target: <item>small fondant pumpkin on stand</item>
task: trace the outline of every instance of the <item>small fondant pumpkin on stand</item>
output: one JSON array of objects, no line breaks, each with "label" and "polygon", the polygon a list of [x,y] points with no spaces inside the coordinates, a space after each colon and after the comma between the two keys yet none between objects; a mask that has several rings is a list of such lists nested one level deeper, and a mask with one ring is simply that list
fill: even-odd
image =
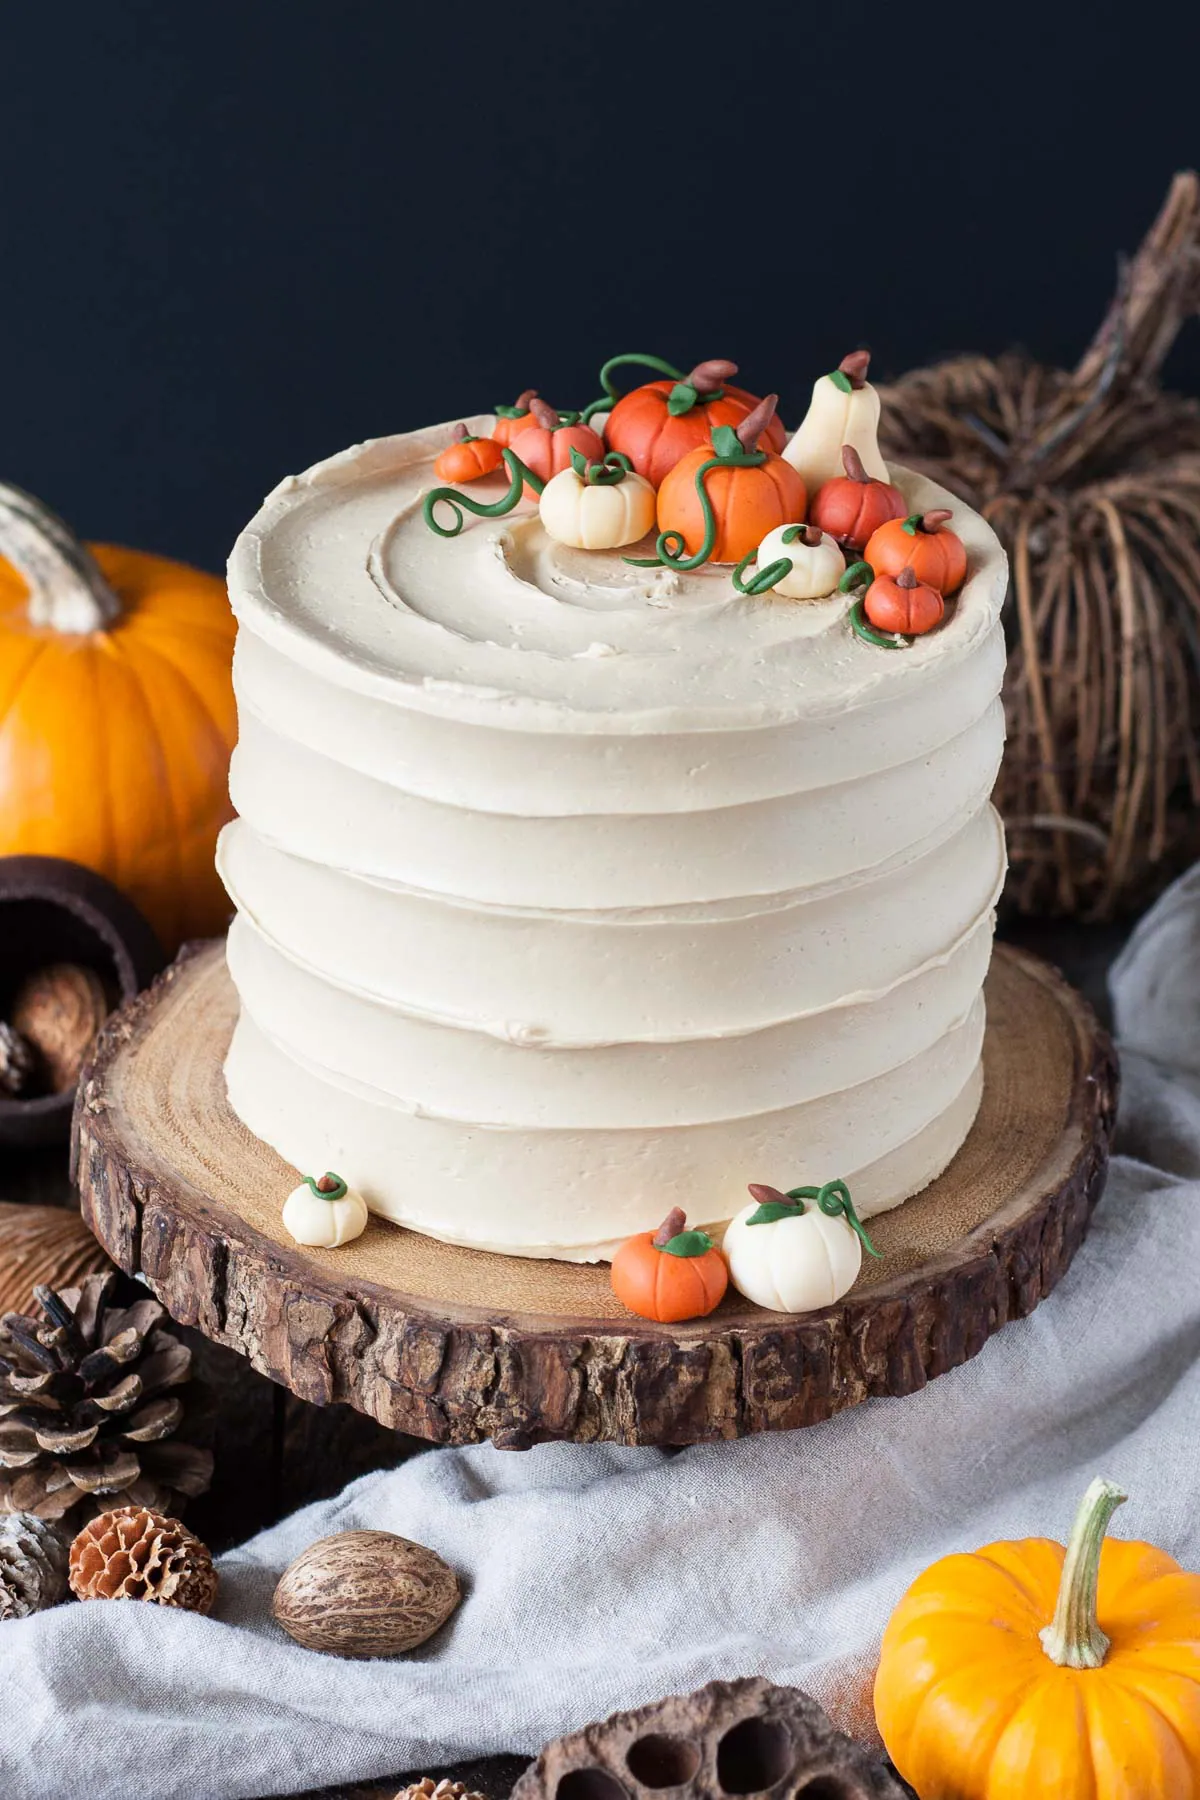
[{"label": "small fondant pumpkin on stand", "polygon": [[608,450],[602,461],[589,463],[579,450],[571,448],[570,466],[551,478],[540,497],[539,510],[542,523],[550,538],[567,546],[590,550],[610,549],[636,543],[655,526],[656,496],[650,482],[632,470],[628,458],[616,451]]},{"label": "small fondant pumpkin on stand", "polygon": [[769,1310],[791,1313],[810,1311],[833,1304],[850,1289],[858,1275],[864,1247],[873,1256],[879,1255],[858,1218],[846,1184],[837,1178],[821,1187],[796,1188],[785,1193],[764,1184],[750,1184],[751,1204],[736,1215],[726,1230],[723,1247],[734,1286],[747,1298]]},{"label": "small fondant pumpkin on stand", "polygon": [[845,549],[862,552],[876,529],[892,520],[905,517],[906,502],[900,490],[889,482],[871,477],[867,472],[855,447],[848,443],[841,448],[844,474],[826,481],[815,494],[810,509],[810,522],[829,534]]},{"label": "small fondant pumpkin on stand", "polygon": [[672,1210],[657,1231],[638,1234],[624,1242],[613,1257],[610,1282],[617,1297],[633,1314],[661,1322],[679,1322],[709,1315],[719,1304],[726,1291],[729,1277],[725,1261],[706,1232],[686,1229],[686,1216],[679,1207]]},{"label": "small fondant pumpkin on stand", "polygon": [[771,394],[734,428],[722,426],[713,431],[713,443],[690,452],[668,474],[658,492],[657,517],[659,528],[655,559],[639,560],[639,566],[654,566],[655,562],[681,570],[690,570],[710,561],[738,564],[754,551],[769,531],[804,518],[807,496],[803,481],[780,455],[764,448],[778,397]]},{"label": "small fondant pumpkin on stand", "polygon": [[[772,591],[786,598],[800,600],[820,600],[834,594],[845,571],[845,557],[833,538],[814,525],[793,524],[770,531],[754,553],[742,560],[733,576],[735,588],[746,595],[758,595]],[[747,579],[747,570],[752,561],[757,561],[757,574]]]},{"label": "small fondant pumpkin on stand", "polygon": [[1168,1800],[1200,1792],[1200,1581],[1151,1544],[1107,1539],[1108,1521],[1126,1496],[1112,1483],[1098,1478],[1084,1496],[1067,1547],[1042,1538],[990,1544],[976,1553],[946,1556],[924,1572],[899,1602],[884,1635],[874,1692],[875,1714],[882,1739],[900,1774],[927,1800]]},{"label": "small fondant pumpkin on stand", "polygon": [[434,472],[440,481],[458,485],[475,481],[495,472],[503,465],[502,446],[492,438],[479,438],[468,433],[465,424],[455,426],[453,442],[440,452],[434,462]]},{"label": "small fondant pumpkin on stand", "polygon": [[865,350],[844,357],[838,368],[816,380],[806,417],[783,451],[784,458],[800,474],[809,493],[815,495],[821,487],[844,473],[843,450],[848,444],[856,451],[867,476],[887,485],[888,471],[878,446],[877,431],[880,412],[880,396],[867,380],[870,356]]},{"label": "small fondant pumpkin on stand", "polygon": [[[656,357],[624,355],[613,358],[602,367],[600,379],[607,396],[585,409],[584,420],[603,412],[609,413],[604,435],[609,446],[628,457],[634,469],[657,487],[687,454],[712,445],[713,433],[718,426],[736,427],[762,403],[757,397],[729,382],[738,371],[736,363],[720,360],[700,362],[686,375]],[[658,369],[667,379],[652,381],[619,398],[611,379],[613,369],[630,364]],[[782,450],[786,435],[779,420],[771,419],[766,434],[769,448]]]},{"label": "small fondant pumpkin on stand", "polygon": [[330,1171],[316,1179],[307,1175],[285,1201],[282,1213],[282,1223],[296,1242],[309,1247],[338,1248],[360,1236],[368,1224],[369,1213],[364,1199],[339,1176]]}]

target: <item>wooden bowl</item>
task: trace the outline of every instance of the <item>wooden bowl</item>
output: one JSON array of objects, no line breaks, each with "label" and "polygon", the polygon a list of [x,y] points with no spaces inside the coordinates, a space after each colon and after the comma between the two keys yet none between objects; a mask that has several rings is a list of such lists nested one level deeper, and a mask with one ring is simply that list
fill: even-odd
[{"label": "wooden bowl", "polygon": [[[34,856],[0,857],[0,1018],[6,1017],[15,991],[22,979],[37,969],[61,961],[93,968],[122,1004],[131,999],[160,971],[165,960],[156,936],[140,911],[108,880],[78,864],[61,858]],[[65,1141],[69,1132],[75,1090],[17,1098],[0,1096],[0,1143],[25,1147]]]}]

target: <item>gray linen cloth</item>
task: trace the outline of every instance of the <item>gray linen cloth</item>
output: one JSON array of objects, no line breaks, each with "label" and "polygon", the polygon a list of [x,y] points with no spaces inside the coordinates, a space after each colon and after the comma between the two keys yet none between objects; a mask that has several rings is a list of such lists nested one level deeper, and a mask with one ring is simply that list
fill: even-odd
[{"label": "gray linen cloth", "polygon": [[[240,1800],[500,1751],[535,1752],[545,1740],[591,1719],[720,1677],[759,1673],[812,1690],[846,1728],[871,1737],[870,1680],[881,1631],[891,1608],[917,1571],[939,1555],[1001,1537],[1063,1534],[1090,1478],[1102,1471],[1128,1488],[1117,1532],[1157,1542],[1191,1567],[1200,1566],[1200,933],[1200,872],[1192,872],[1140,926],[1112,981],[1125,1075],[1119,1151],[1088,1241],[1057,1293],[1028,1320],[1008,1327],[973,1362],[906,1400],[872,1402],[819,1428],[666,1454],[650,1450],[550,1445],[520,1455],[480,1448],[430,1453],[300,1512],[222,1559],[218,1613],[208,1620],[136,1603],[72,1604],[0,1629],[0,1792],[6,1800]],[[285,1563],[319,1535],[355,1527],[387,1528],[434,1547],[463,1575],[467,1598],[433,1643],[401,1661],[351,1663],[299,1649],[270,1621],[270,1594]]]}]

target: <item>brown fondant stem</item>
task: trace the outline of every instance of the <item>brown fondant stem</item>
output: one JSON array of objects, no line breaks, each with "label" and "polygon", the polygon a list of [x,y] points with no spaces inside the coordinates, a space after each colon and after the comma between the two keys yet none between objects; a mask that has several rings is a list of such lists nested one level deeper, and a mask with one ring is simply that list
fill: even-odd
[{"label": "brown fondant stem", "polygon": [[533,402],[538,396],[538,391],[528,387],[519,395],[515,403],[516,411],[529,411]]},{"label": "brown fondant stem", "polygon": [[895,579],[897,586],[906,589],[912,589],[920,585],[918,578],[912,567],[908,565],[899,572]]},{"label": "brown fondant stem", "polygon": [[654,1246],[662,1249],[672,1239],[684,1230],[686,1223],[686,1216],[682,1209],[677,1207],[672,1209],[652,1239]]},{"label": "brown fondant stem", "polygon": [[843,444],[841,453],[844,470],[847,477],[859,483],[867,483],[872,479],[868,476],[859,454],[852,444]]},{"label": "brown fondant stem", "polygon": [[685,379],[700,394],[711,392],[738,373],[738,366],[732,362],[718,359],[705,361],[696,365]]},{"label": "brown fondant stem", "polygon": [[459,442],[467,441],[468,435],[465,423],[460,423],[455,426],[453,434],[454,439]]},{"label": "brown fondant stem", "polygon": [[329,1193],[335,1191],[338,1185],[337,1179],[326,1173],[319,1178],[316,1184],[317,1190],[322,1193]]},{"label": "brown fondant stem", "polygon": [[529,410],[538,426],[550,430],[556,429],[560,423],[557,411],[535,395],[530,398]]},{"label": "brown fondant stem", "polygon": [[748,1191],[753,1199],[760,1204],[771,1203],[789,1204],[788,1197],[785,1193],[770,1185],[753,1183],[748,1185]]},{"label": "brown fondant stem", "polygon": [[863,350],[848,354],[839,364],[840,371],[847,376],[855,390],[865,386],[870,362],[870,352]]},{"label": "brown fondant stem", "polygon": [[948,509],[936,509],[925,513],[920,522],[920,530],[929,533],[936,533],[952,516],[952,512]]},{"label": "brown fondant stem", "polygon": [[771,394],[764,398],[741,422],[736,428],[736,434],[744,449],[751,452],[757,448],[759,439],[772,420],[778,401],[778,394]]},{"label": "brown fondant stem", "polygon": [[822,542],[823,532],[814,525],[809,524],[804,527],[801,540],[806,547],[816,547]]}]

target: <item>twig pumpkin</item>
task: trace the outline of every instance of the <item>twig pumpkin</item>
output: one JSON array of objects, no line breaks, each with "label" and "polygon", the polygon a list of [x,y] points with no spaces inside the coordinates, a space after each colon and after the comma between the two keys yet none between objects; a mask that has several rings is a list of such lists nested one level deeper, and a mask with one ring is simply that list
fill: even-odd
[{"label": "twig pumpkin", "polygon": [[638,1234],[622,1243],[611,1264],[611,1284],[618,1299],[634,1314],[661,1322],[677,1322],[709,1315],[720,1303],[728,1286],[728,1266],[706,1232],[686,1229],[686,1217],[681,1209],[674,1208],[657,1231]]},{"label": "twig pumpkin", "polygon": [[18,488],[0,484],[0,607],[0,765],[4,769],[0,853],[51,855],[85,864],[120,887],[148,918],[169,954],[186,938],[222,932],[229,906],[214,865],[216,834],[232,814],[228,796],[228,763],[237,730],[230,671],[235,627],[222,580],[158,556],[107,545],[84,546],[57,515]]},{"label": "twig pumpkin", "polygon": [[579,421],[576,414],[560,414],[535,396],[529,403],[533,421],[514,436],[510,447],[514,455],[544,483],[569,466],[572,450],[579,451],[588,462],[602,462],[606,448],[595,431]]},{"label": "twig pumpkin", "polygon": [[911,567],[918,580],[945,596],[953,594],[965,579],[967,564],[966,552],[961,540],[946,524],[953,514],[947,509],[936,509],[923,514],[912,514],[902,519],[893,519],[878,528],[869,539],[864,552],[865,559],[877,575],[896,576],[906,567]]},{"label": "twig pumpkin", "polygon": [[537,391],[531,388],[523,391],[513,406],[498,405],[495,409],[496,422],[492,432],[492,441],[502,448],[509,446],[520,432],[535,422],[530,411],[530,403],[537,397]]},{"label": "twig pumpkin", "polygon": [[1011,861],[1005,901],[1023,913],[1109,918],[1143,906],[1200,851],[1200,402],[1163,389],[1161,370],[1184,321],[1200,312],[1200,177],[1181,172],[1134,260],[1121,263],[1117,293],[1093,341],[1073,371],[1047,366],[1015,351],[996,360],[971,355],[908,374],[884,393],[883,433],[888,454],[959,493],[995,528],[1010,557],[1012,584],[1006,608],[1008,663],[1004,692],[1008,740],[994,798],[1005,820]]},{"label": "twig pumpkin", "polygon": [[433,464],[434,473],[440,481],[457,485],[472,482],[495,472],[502,466],[502,447],[493,439],[476,437],[468,433],[464,424],[455,426],[454,441],[439,453]]},{"label": "twig pumpkin", "polygon": [[[723,360],[705,360],[685,375],[657,357],[624,355],[612,358],[602,368],[600,378],[607,395],[584,410],[585,420],[599,411],[610,412],[604,433],[608,445],[628,457],[634,469],[658,487],[687,453],[711,445],[714,428],[721,426],[737,427],[762,401],[729,381],[738,371],[736,363]],[[628,363],[660,369],[667,378],[649,382],[619,398],[611,379],[612,370]],[[769,447],[779,451],[787,438],[781,423],[772,418],[766,433]]]},{"label": "twig pumpkin", "polygon": [[920,581],[911,566],[904,566],[896,576],[878,574],[867,589],[862,604],[866,619],[878,631],[909,636],[921,635],[933,630],[941,623],[945,612],[944,597],[933,587]]},{"label": "twig pumpkin", "polygon": [[705,562],[740,563],[773,528],[804,519],[807,497],[803,481],[779,455],[762,449],[761,442],[773,417],[777,396],[770,395],[742,420],[737,428],[717,427],[712,444],[692,451],[670,471],[658,492],[658,561],[680,569],[694,568]]},{"label": "twig pumpkin", "polygon": [[885,1631],[874,1693],[876,1719],[885,1745],[901,1775],[927,1800],[1161,1800],[1200,1792],[1200,1575],[1186,1573],[1165,1553],[1144,1543],[1105,1539],[1109,1519],[1125,1497],[1112,1483],[1097,1479],[1084,1497],[1067,1548],[1043,1538],[991,1544],[973,1554],[944,1557],[919,1577],[900,1601]]},{"label": "twig pumpkin", "polygon": [[896,486],[869,476],[854,445],[847,444],[842,447],[843,474],[824,483],[813,498],[810,509],[810,521],[835,539],[844,548],[861,552],[876,529],[892,520],[904,517],[907,509],[904,497]]}]

